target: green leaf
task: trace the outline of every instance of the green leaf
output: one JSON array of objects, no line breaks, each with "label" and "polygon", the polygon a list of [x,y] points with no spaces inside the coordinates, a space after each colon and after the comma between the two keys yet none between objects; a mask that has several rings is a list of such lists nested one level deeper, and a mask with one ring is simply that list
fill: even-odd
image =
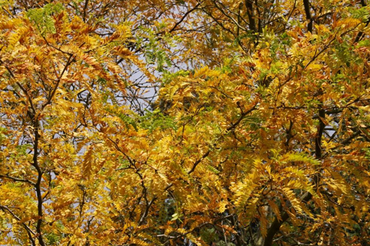
[{"label": "green leaf", "polygon": [[52,33],[56,33],[56,31],[53,18],[51,16],[59,13],[64,9],[61,3],[56,4],[51,3],[46,5],[42,8],[31,9],[27,11],[27,16],[31,22],[32,21],[36,26],[41,34]]}]

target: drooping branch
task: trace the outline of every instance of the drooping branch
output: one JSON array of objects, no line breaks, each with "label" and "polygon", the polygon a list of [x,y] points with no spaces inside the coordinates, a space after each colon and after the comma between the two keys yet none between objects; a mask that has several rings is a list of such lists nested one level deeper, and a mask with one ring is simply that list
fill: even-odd
[{"label": "drooping branch", "polygon": [[[32,244],[32,246],[36,246],[36,244],[34,238],[33,238],[36,234],[28,225],[23,222],[22,221],[22,226],[26,229],[27,233]],[[7,207],[5,206],[1,206],[0,204],[0,209],[11,214],[13,218],[17,220],[17,221],[21,221],[21,219],[12,211]]]}]

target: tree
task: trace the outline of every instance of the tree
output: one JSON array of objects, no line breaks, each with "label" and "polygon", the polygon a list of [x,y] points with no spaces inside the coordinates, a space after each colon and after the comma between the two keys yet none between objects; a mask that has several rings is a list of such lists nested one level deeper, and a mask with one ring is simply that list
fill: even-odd
[{"label": "tree", "polygon": [[365,1],[237,1],[215,0],[191,1],[94,1],[5,1],[0,1],[0,92],[0,161],[0,243],[8,245],[291,245],[366,245],[370,243],[369,215],[370,199],[370,126],[369,59],[370,49],[369,8]]}]

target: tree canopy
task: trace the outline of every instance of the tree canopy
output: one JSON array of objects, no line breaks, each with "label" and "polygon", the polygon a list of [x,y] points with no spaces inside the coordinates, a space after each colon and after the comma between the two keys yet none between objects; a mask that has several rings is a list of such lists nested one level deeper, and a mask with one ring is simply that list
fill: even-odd
[{"label": "tree canopy", "polygon": [[370,8],[366,1],[338,0],[254,0],[124,0],[54,0],[0,0],[0,245],[196,245],[230,246],[243,245],[260,246],[301,245],[370,245]]}]

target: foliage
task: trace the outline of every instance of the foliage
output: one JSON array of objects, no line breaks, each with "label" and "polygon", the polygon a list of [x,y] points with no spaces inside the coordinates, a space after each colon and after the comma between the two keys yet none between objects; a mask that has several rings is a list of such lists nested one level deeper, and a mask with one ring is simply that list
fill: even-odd
[{"label": "foliage", "polygon": [[369,70],[370,45],[369,10],[366,1],[285,1],[263,0],[144,1],[82,0],[31,1],[3,0],[0,4],[0,236],[0,245],[258,245],[370,245],[370,93]]}]

